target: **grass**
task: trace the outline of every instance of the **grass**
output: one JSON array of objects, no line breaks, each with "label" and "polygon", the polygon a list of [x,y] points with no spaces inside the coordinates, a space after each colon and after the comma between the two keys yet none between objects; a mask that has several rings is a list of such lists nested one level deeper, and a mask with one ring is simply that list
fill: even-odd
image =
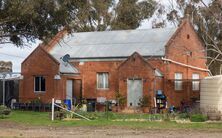
[{"label": "grass", "polygon": [[[51,121],[49,113],[43,112],[20,111],[13,111],[9,116],[4,119],[0,119],[0,122],[5,121],[18,123],[27,125],[36,126],[66,126],[70,127],[77,126],[101,126],[99,127],[108,126],[112,126],[134,128],[155,129],[205,129],[203,130],[210,129],[222,129],[222,123],[178,123],[174,121],[145,121],[141,122],[137,121],[114,121],[112,120],[119,119],[136,119],[134,118],[141,119],[147,119],[149,115],[145,114],[124,114],[110,113],[110,117],[107,121],[105,113],[88,113],[89,115],[96,114],[98,114],[93,116],[99,116],[99,118],[97,118],[91,121],[81,120],[72,120],[68,121],[60,120]],[[159,116],[161,115],[157,115],[155,116]]]}]

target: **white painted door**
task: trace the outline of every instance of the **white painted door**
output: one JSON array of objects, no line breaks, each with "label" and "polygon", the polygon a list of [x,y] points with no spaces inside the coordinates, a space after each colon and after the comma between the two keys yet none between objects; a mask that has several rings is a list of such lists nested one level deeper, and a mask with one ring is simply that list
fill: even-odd
[{"label": "white painted door", "polygon": [[143,86],[141,78],[139,81],[139,79],[137,80],[128,80],[127,83],[127,106],[135,107],[139,106],[140,101],[139,101],[143,94],[142,95]]},{"label": "white painted door", "polygon": [[72,104],[73,92],[73,81],[71,80],[67,80],[66,83],[66,99],[70,99],[71,101]]}]

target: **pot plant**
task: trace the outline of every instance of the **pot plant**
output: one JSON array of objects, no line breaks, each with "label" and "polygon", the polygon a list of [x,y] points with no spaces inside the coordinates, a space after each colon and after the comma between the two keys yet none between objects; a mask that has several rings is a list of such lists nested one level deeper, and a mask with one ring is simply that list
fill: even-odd
[{"label": "pot plant", "polygon": [[144,95],[145,96],[141,97],[139,101],[140,101],[140,105],[144,113],[148,113],[150,108],[151,102],[150,96]]},{"label": "pot plant", "polygon": [[116,105],[117,110],[115,109],[113,110],[119,111],[119,107],[121,110],[125,108],[126,104],[126,100],[127,101],[125,96],[124,96],[118,91],[115,93],[116,95],[117,107]]}]

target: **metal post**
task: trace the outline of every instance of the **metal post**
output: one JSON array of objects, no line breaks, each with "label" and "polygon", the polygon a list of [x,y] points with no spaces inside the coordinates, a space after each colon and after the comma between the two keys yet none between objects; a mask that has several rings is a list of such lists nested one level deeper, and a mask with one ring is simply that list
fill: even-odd
[{"label": "metal post", "polygon": [[108,114],[109,110],[108,112],[109,105],[109,102],[107,100],[106,103],[106,117],[108,121],[109,116],[108,118]]},{"label": "metal post", "polygon": [[5,76],[3,76],[3,104],[5,107]]},{"label": "metal post", "polygon": [[52,113],[51,120],[54,121],[54,98],[52,98]]}]

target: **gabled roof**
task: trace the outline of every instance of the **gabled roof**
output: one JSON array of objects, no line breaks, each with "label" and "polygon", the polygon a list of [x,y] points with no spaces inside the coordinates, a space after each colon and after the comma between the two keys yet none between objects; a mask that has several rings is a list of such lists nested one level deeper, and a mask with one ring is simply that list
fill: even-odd
[{"label": "gabled roof", "polygon": [[52,55],[47,52],[42,46],[43,45],[39,45],[22,63],[23,64],[26,60],[27,62],[28,58],[32,56],[38,49],[43,51],[47,56],[50,56],[48,57],[52,59],[52,61],[53,61],[57,64],[59,65],[59,72],[62,73],[75,74],[79,73],[78,69],[75,68],[75,67],[68,63],[63,62],[60,58],[59,56],[59,58]]},{"label": "gabled roof", "polygon": [[26,58],[22,63],[22,64],[26,62],[29,58],[30,57],[37,51],[40,50],[44,52],[47,56],[50,56],[48,57],[52,59],[52,62],[53,60],[56,64],[60,64],[59,63],[55,58],[55,57],[50,54],[44,49],[42,45],[40,45],[36,47],[31,53],[32,54],[27,55],[29,56],[27,57]]},{"label": "gabled roof", "polygon": [[150,69],[155,70],[155,68],[147,61],[137,52],[134,52],[133,54],[129,56],[126,60],[119,65],[118,69],[120,69],[123,65],[124,67],[124,63],[125,65],[130,59],[135,58],[133,59],[138,58],[144,62]]},{"label": "gabled roof", "polygon": [[72,59],[82,59],[105,58],[109,58],[128,57],[135,52],[139,53],[143,56],[165,56],[165,46],[177,29],[178,28],[158,28],[160,29],[155,29],[133,30],[110,31],[98,32],[90,32],[74,33],[70,35],[65,35],[63,39],[60,40],[58,44],[57,44],[49,50],[50,54],[55,57],[61,57],[67,54],[69,54]]}]

